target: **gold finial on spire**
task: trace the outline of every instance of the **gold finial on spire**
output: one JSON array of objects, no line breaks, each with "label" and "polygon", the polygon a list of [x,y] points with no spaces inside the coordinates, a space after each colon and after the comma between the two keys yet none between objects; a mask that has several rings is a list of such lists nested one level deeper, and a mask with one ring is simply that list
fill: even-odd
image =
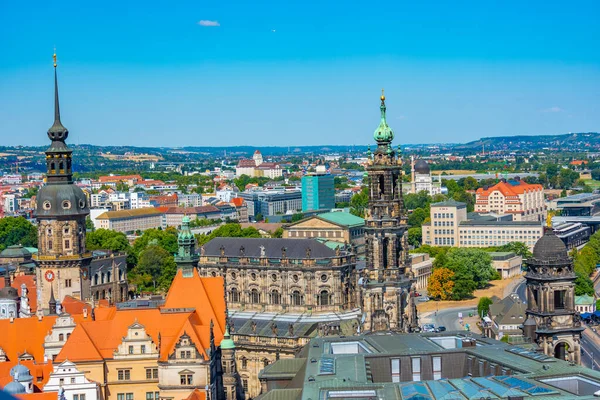
[{"label": "gold finial on spire", "polygon": [[385,101],[384,88],[382,88],[381,100],[384,101]]},{"label": "gold finial on spire", "polygon": [[54,47],[53,61],[53,65],[56,69],[57,65],[57,60],[56,51],[56,47]]}]

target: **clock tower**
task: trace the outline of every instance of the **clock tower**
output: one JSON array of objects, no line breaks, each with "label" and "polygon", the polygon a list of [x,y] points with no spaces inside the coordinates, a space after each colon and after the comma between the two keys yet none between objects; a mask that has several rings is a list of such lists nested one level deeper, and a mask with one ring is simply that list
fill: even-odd
[{"label": "clock tower", "polygon": [[59,305],[67,294],[77,298],[82,298],[82,289],[89,275],[89,265],[91,261],[91,253],[87,252],[85,246],[86,218],[89,213],[87,198],[81,189],[73,183],[72,172],[72,150],[64,143],[68,136],[68,130],[61,124],[60,115],[56,63],[56,54],[54,54],[54,94],[55,99],[54,122],[47,134],[52,143],[45,153],[47,171],[46,182],[37,194],[35,216],[38,223],[38,246],[37,263],[38,309],[49,310],[49,303],[52,297],[52,291]]}]

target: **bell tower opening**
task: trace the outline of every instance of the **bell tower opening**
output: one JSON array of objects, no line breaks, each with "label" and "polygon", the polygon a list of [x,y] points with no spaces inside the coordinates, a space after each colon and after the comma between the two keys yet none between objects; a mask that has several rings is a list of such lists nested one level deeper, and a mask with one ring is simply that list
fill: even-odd
[{"label": "bell tower opening", "polygon": [[567,343],[562,342],[558,344],[557,344],[554,351],[554,357],[558,359],[565,360],[566,360],[567,355],[568,353],[569,347]]}]

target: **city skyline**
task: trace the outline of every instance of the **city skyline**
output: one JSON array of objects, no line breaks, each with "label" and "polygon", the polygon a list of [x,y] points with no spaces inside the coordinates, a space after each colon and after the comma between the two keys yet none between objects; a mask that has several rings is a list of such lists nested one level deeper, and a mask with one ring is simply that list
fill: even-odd
[{"label": "city skyline", "polygon": [[268,4],[256,8],[245,4],[198,5],[190,2],[175,10],[130,3],[123,5],[109,3],[101,8],[68,2],[28,8],[15,4],[2,5],[0,30],[6,39],[0,77],[0,115],[6,135],[3,145],[43,145],[52,116],[52,48],[57,45],[63,121],[71,133],[69,142],[76,144],[155,146],[275,145],[280,146],[365,144],[370,142],[381,86],[386,88],[388,120],[396,135],[395,144],[466,142],[483,137],[598,131],[599,121],[600,57],[592,50],[600,29],[592,23],[599,6],[591,1],[569,8],[538,2],[453,8],[439,3],[429,7],[395,4],[341,10],[335,3],[294,5]]}]

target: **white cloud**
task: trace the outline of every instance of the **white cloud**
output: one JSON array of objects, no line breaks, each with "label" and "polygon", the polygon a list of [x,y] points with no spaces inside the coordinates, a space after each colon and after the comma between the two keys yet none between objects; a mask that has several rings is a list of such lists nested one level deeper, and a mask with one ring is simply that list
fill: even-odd
[{"label": "white cloud", "polygon": [[206,27],[216,27],[220,26],[220,23],[218,21],[206,20],[200,20],[198,23],[198,25]]},{"label": "white cloud", "polygon": [[554,106],[543,110],[544,113],[556,113],[564,111],[564,110],[557,106]]}]

